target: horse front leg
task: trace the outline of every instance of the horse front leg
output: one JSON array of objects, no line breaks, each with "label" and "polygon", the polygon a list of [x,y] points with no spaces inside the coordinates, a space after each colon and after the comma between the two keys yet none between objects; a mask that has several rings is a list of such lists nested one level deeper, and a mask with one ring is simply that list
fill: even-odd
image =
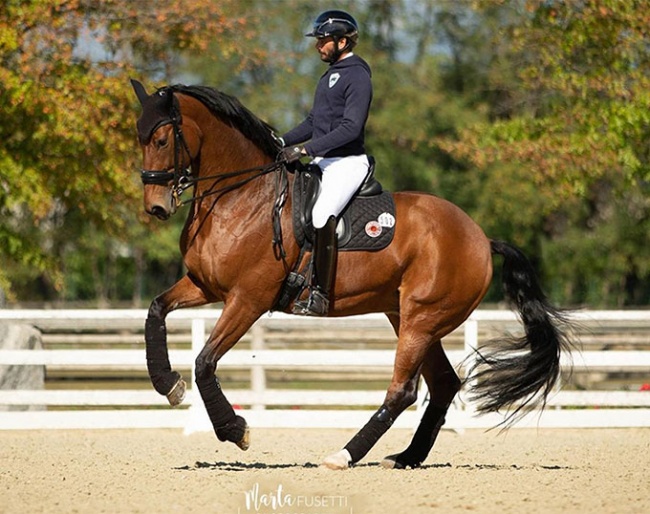
[{"label": "horse front leg", "polygon": [[215,301],[214,297],[210,299],[199,286],[190,276],[186,275],[169,289],[154,299],[149,307],[148,316],[145,323],[145,342],[148,373],[154,388],[159,394],[166,396],[171,406],[178,406],[185,398],[186,384],[179,373],[172,370],[168,354],[166,326],[165,319],[168,313],[175,309],[200,306]]},{"label": "horse front leg", "polygon": [[220,441],[231,441],[244,451],[249,448],[249,428],[244,418],[235,414],[234,409],[224,394],[217,376],[215,375],[218,361],[243,336],[263,312],[250,311],[233,301],[225,306],[223,312],[204,347],[196,359],[195,366],[195,381],[216,435]]}]

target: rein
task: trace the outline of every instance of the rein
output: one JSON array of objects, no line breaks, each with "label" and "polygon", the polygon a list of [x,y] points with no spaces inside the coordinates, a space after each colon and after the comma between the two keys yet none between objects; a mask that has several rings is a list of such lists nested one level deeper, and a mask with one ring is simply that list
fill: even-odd
[{"label": "rein", "polygon": [[[160,170],[152,170],[140,169],[142,184],[165,185],[173,180],[172,194],[177,207],[216,195],[215,204],[220,197],[229,192],[239,188],[256,179],[272,172],[278,171],[275,182],[275,197],[272,213],[272,220],[274,237],[272,242],[276,259],[282,259],[286,270],[288,268],[283,242],[281,222],[282,211],[288,197],[288,184],[287,169],[284,161],[276,161],[272,163],[210,176],[196,177],[192,176],[191,154],[180,125],[181,116],[177,106],[173,103],[169,121],[159,124],[156,128],[166,124],[172,124],[175,144],[173,172],[168,169]],[[206,180],[214,180],[213,184],[207,192],[184,200],[180,198],[184,191],[200,182]],[[247,176],[239,181],[214,189],[220,182],[235,177]],[[190,164],[185,167],[183,151],[190,157]]]},{"label": "rein", "polygon": [[[208,180],[214,180],[213,186],[209,191],[200,195],[196,195],[183,201],[177,198],[179,206],[218,194],[223,194],[241,187],[253,180],[272,172],[279,170],[286,170],[282,162],[274,162],[269,164],[220,174],[201,177],[194,177],[190,175],[183,175],[175,186],[175,195],[179,195],[192,186],[201,181]],[[253,173],[254,174],[234,183],[214,190],[213,187],[222,181],[231,178],[245,175]],[[186,170],[192,171],[191,167]]]}]

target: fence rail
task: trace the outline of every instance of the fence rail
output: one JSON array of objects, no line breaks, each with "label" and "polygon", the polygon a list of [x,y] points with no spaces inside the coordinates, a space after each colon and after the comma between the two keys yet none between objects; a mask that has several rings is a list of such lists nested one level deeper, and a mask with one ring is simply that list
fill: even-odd
[{"label": "fence rail", "polygon": [[[310,340],[312,332],[344,330],[361,341],[371,332],[392,330],[383,315],[370,315],[339,319],[314,319],[275,314],[258,321],[247,335],[251,349],[233,349],[220,362],[219,369],[250,369],[250,390],[225,389],[232,404],[245,407],[245,416],[252,427],[361,427],[383,400],[384,390],[297,390],[267,387],[266,372],[274,370],[362,370],[370,368],[391,370],[395,351],[382,349],[299,349],[267,349],[267,341],[277,339],[277,330],[289,330]],[[0,429],[181,427],[187,432],[212,429],[195,391],[190,389],[183,408],[173,409],[166,407],[166,400],[150,389],[77,390],[0,390],[0,405],[12,409],[26,406],[42,410],[0,412]],[[577,391],[565,390],[553,395],[543,415],[532,414],[516,427],[650,427],[650,391]],[[572,314],[574,321],[592,326],[609,322],[646,327],[649,337],[631,335],[632,349],[641,339],[643,350],[587,350],[571,356],[575,372],[636,373],[646,382],[650,381],[650,342],[650,317],[650,311],[591,311]],[[100,369],[117,368],[125,370],[146,371],[143,342],[139,349],[78,349],[0,350],[0,366],[37,366]],[[42,327],[55,325],[60,329],[78,330],[95,326],[144,326],[145,310],[0,310],[0,319]],[[195,358],[205,341],[207,331],[220,315],[220,310],[195,309],[172,312],[169,322],[183,320],[190,324],[191,349],[170,350],[170,360],[175,367],[193,368]],[[461,327],[463,349],[447,351],[452,364],[459,366],[480,343],[481,326],[494,322],[517,322],[515,314],[509,311],[478,310]],[[472,403],[456,402],[448,415],[446,427],[456,429],[494,426],[504,419],[500,415],[475,416]],[[398,418],[396,426],[414,428],[420,416],[421,403]],[[622,336],[618,332],[616,342],[620,346]],[[65,337],[58,333],[56,341],[64,341]],[[566,368],[571,362],[563,358],[562,364]]]}]

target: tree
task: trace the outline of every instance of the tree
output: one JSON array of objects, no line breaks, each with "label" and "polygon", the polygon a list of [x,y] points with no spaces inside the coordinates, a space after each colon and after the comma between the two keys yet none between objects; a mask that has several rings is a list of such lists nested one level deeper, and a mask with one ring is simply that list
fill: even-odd
[{"label": "tree", "polygon": [[[504,101],[493,109],[494,117],[463,131],[458,141],[440,141],[441,145],[458,158],[468,160],[481,174],[484,191],[496,193],[482,196],[479,207],[493,220],[511,218],[524,226],[509,231],[533,247],[533,253],[544,257],[544,273],[568,301],[605,305],[619,305],[648,301],[647,251],[632,226],[643,231],[649,227],[650,207],[647,202],[648,160],[648,141],[650,122],[648,12],[643,3],[591,0],[578,2],[549,1],[503,2],[503,8],[519,13],[514,22],[504,26],[493,43],[512,68],[516,65],[515,81],[503,82],[504,74],[492,75],[491,91],[501,90]],[[481,13],[494,8],[494,2],[480,2]],[[501,201],[512,191],[513,205]]]},{"label": "tree", "polygon": [[[0,128],[0,288],[7,288],[20,277],[24,285],[29,279],[47,282],[50,295],[64,290],[63,258],[70,255],[70,247],[100,233],[128,245],[139,223],[134,213],[139,211],[140,189],[135,171],[139,159],[134,133],[137,108],[128,80],[129,76],[152,75],[160,79],[170,78],[178,68],[177,59],[180,51],[201,51],[207,48],[206,33],[214,36],[232,31],[245,38],[250,30],[245,19],[228,15],[236,1],[158,1],[154,10],[147,3],[112,0],[97,2],[86,0],[8,0],[0,11],[0,104],[4,107]],[[232,44],[219,47],[222,54],[237,52],[236,45]],[[85,257],[91,259],[99,255],[93,252]],[[64,266],[68,272],[72,261]]]}]

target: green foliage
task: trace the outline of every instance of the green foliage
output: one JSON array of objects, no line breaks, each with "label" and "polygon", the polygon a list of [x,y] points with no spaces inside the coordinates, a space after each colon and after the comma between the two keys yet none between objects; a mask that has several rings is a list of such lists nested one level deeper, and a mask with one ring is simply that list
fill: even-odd
[{"label": "green foliage", "polygon": [[[141,190],[136,172],[140,158],[134,133],[138,108],[127,79],[133,75],[152,86],[179,81],[209,84],[239,97],[251,110],[283,132],[298,123],[309,110],[315,85],[324,67],[304,33],[320,10],[342,8],[353,12],[362,27],[358,53],[371,62],[375,92],[366,142],[378,161],[378,176],[391,190],[421,190],[444,196],[467,210],[493,238],[513,241],[529,254],[556,302],[597,306],[641,305],[650,302],[650,259],[645,244],[650,226],[650,68],[649,13],[644,2],[527,0],[444,2],[421,0],[308,1],[304,0],[164,0],[154,3],[113,0],[109,2],[10,0],[0,10],[0,203],[0,289],[11,289],[16,300],[142,301],[166,288],[183,272],[177,245],[183,213],[167,224],[141,217]],[[499,292],[491,290],[489,300],[499,300]]]},{"label": "green foliage", "polygon": [[[112,296],[109,282],[120,283],[121,272],[111,276],[97,271],[107,262],[114,262],[115,248],[134,247],[142,230],[139,218],[141,190],[135,172],[139,159],[134,132],[136,103],[127,78],[142,73],[133,67],[139,62],[163,62],[163,71],[169,71],[180,49],[197,50],[205,46],[202,30],[216,35],[235,30],[246,35],[245,21],[224,16],[230,2],[157,2],[155,13],[144,3],[119,0],[98,3],[76,0],[8,2],[0,11],[0,103],[3,107],[0,143],[0,287],[11,285],[9,293],[21,300],[80,298]],[[164,258],[173,264],[178,261],[178,253],[169,251]]]},{"label": "green foliage", "polygon": [[[505,190],[519,191],[519,227],[512,227],[512,238],[521,240],[524,233],[535,234],[545,276],[556,285],[557,297],[567,302],[619,306],[648,302],[648,266],[638,263],[647,261],[648,254],[638,234],[646,229],[650,213],[647,199],[649,122],[648,13],[643,3],[592,0],[588,2],[528,1],[523,17],[503,27],[509,62],[518,64],[516,80],[509,84],[509,107],[498,119],[478,124],[465,130],[457,142],[444,142],[443,146],[460,158],[466,158],[485,173],[486,186],[495,181],[503,199]],[[525,169],[526,173],[494,174],[505,162],[516,168]],[[479,203],[490,202],[489,198],[481,197]],[[494,8],[492,2],[484,2],[488,9]],[[534,188],[526,194],[526,183]]]}]

